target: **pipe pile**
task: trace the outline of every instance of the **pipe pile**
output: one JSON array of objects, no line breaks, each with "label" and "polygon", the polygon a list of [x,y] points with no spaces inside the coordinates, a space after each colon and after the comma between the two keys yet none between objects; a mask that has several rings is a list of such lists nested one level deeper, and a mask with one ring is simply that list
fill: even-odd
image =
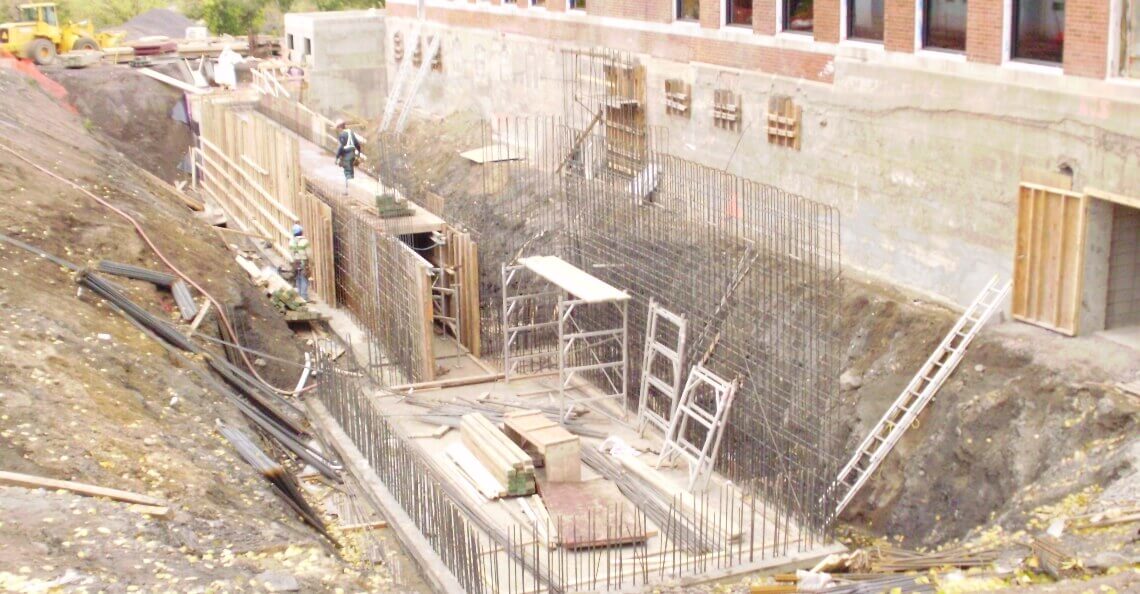
[{"label": "pipe pile", "polygon": [[266,478],[289,505],[302,519],[339,548],[340,544],[329,534],[326,527],[318,514],[303,497],[300,486],[294,477],[275,461],[270,458],[240,429],[227,426],[218,421],[218,430],[236,449],[240,457]]},{"label": "pipe pile", "polygon": [[97,266],[98,271],[108,274],[151,283],[160,288],[170,289],[177,279],[173,275],[140,267],[102,259]]},{"label": "pipe pile", "polygon": [[246,372],[224,359],[216,357],[200,347],[179,331],[136,304],[116,289],[105,279],[88,271],[82,270],[77,275],[77,282],[106,300],[119,310],[132,321],[170,345],[184,351],[202,356],[211,369],[221,376],[233,390],[224,389],[223,393],[253,422],[296,456],[312,466],[328,478],[339,481],[339,474],[330,461],[304,443],[303,439],[308,433],[301,422],[282,409],[294,406],[256,381]]},{"label": "pipe pile", "polygon": [[691,518],[685,517],[672,502],[666,502],[659,497],[658,493],[643,481],[627,473],[618,462],[591,446],[582,446],[581,457],[584,463],[607,479],[615,483],[621,493],[632,503],[635,508],[644,513],[671,538],[691,553],[700,554],[716,549],[718,544],[696,525]]}]

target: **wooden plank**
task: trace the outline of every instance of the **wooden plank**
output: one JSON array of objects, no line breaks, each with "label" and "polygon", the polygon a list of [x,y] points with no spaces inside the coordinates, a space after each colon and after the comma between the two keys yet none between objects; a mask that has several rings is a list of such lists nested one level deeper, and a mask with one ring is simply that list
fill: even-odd
[{"label": "wooden plank", "polygon": [[572,434],[559,424],[547,418],[541,411],[534,410],[513,411],[504,415],[505,432],[515,440],[533,446],[543,458],[547,480],[554,482],[581,482],[580,438]]},{"label": "wooden plank", "polygon": [[53,479],[14,472],[0,471],[0,485],[15,486],[31,489],[64,490],[80,495],[96,497],[102,497],[123,502],[155,507],[164,507],[165,503],[159,499],[149,496],[116,489],[103,487],[72,481]]},{"label": "wooden plank", "polygon": [[140,68],[138,72],[159,81],[189,93],[200,95],[209,93],[210,89],[203,89],[176,79],[148,68]]},{"label": "wooden plank", "polygon": [[1085,187],[1085,194],[1086,196],[1132,208],[1140,209],[1140,197],[1127,196],[1100,189]]},{"label": "wooden plank", "polygon": [[624,301],[630,298],[629,294],[612,286],[582,270],[568,263],[556,256],[532,256],[518,259],[519,263],[528,269],[561,288],[577,298],[590,303],[599,303],[615,301]]}]

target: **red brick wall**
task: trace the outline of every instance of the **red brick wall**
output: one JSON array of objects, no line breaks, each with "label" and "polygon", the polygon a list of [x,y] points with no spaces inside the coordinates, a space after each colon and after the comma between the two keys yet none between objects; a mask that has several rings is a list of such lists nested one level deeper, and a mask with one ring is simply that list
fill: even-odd
[{"label": "red brick wall", "polygon": [[840,3],[844,0],[814,0],[814,37],[817,41],[836,43],[840,42]]},{"label": "red brick wall", "polygon": [[915,46],[915,30],[917,6],[914,0],[884,0],[884,19],[885,23],[884,40],[884,47],[888,50],[913,53]]},{"label": "red brick wall", "polygon": [[753,0],[753,29],[758,33],[772,35],[777,31],[776,26],[777,0]]},{"label": "red brick wall", "polygon": [[969,0],[967,16],[966,51],[967,59],[971,61],[993,64],[998,64],[1002,63],[1003,38],[1006,25],[1003,20],[1004,16],[1004,0]]},{"label": "red brick wall", "polygon": [[700,27],[705,28],[716,29],[720,28],[721,20],[721,12],[723,9],[723,0],[700,0]]},{"label": "red brick wall", "polygon": [[1063,69],[1066,74],[1097,78],[1105,78],[1107,74],[1110,0],[1067,0],[1065,7]]},{"label": "red brick wall", "polygon": [[672,0],[586,0],[587,12],[592,15],[622,18],[653,22],[671,22],[673,18]]},{"label": "red brick wall", "polygon": [[[523,15],[508,15],[428,6],[425,17],[430,21],[449,25],[570,43],[583,47],[603,46],[625,51],[649,53],[655,57],[682,62],[700,62],[828,83],[833,82],[833,69],[829,68],[832,57],[826,54],[674,34],[631,30],[619,27],[597,25],[570,19],[541,19]],[[389,16],[415,18],[416,7],[409,4],[388,4]]]}]

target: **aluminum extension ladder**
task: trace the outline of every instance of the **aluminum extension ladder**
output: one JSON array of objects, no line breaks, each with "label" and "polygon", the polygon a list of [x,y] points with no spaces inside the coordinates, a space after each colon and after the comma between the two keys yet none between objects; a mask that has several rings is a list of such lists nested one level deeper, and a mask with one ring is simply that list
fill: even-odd
[{"label": "aluminum extension ladder", "polygon": [[[637,423],[639,433],[643,435],[648,425],[652,424],[663,432],[667,433],[671,419],[676,410],[681,389],[682,369],[685,353],[687,322],[685,316],[675,314],[661,307],[656,301],[651,299],[649,303],[639,400]],[[659,340],[657,325],[662,322],[673,325],[673,334],[676,338],[675,344],[667,345]],[[653,369],[660,364],[667,364],[671,373],[668,379],[658,376]],[[651,401],[654,397],[663,400],[664,414],[659,413],[652,408]]]},{"label": "aluminum extension ladder", "polygon": [[415,73],[415,78],[410,80],[411,87],[407,88],[413,71],[414,49],[419,46],[421,35],[421,28],[417,27],[412,33],[406,46],[405,52],[387,100],[379,129],[381,133],[387,131],[394,118],[396,118],[395,131],[402,131],[406,124],[411,105],[422,84],[441,45],[441,35],[433,36],[422,56],[420,65]]},{"label": "aluminum extension ladder", "polygon": [[829,491],[841,494],[835,512],[836,517],[842,512],[896,444],[958,365],[967,347],[985,324],[1000,307],[1010,290],[1011,282],[998,285],[998,277],[994,276],[964,313],[874,428],[858,447],[854,455],[840,472]]},{"label": "aluminum extension ladder", "polygon": [[394,81],[390,90],[379,129],[381,133],[387,130],[395,113],[396,107],[403,92],[404,87],[411,72],[413,59],[411,48],[419,44],[420,29],[418,25],[413,31],[405,48],[404,55]]}]

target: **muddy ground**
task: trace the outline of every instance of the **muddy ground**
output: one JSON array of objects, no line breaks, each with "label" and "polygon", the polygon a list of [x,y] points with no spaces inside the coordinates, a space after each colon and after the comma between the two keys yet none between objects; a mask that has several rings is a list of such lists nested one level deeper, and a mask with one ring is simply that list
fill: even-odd
[{"label": "muddy ground", "polygon": [[[12,487],[0,487],[0,591],[45,591],[54,585],[73,592],[175,591],[182,592],[266,591],[266,582],[295,582],[298,591],[409,591],[418,587],[396,582],[388,567],[364,562],[352,536],[343,538],[347,546],[339,552],[298,519],[268,485],[215,430],[216,420],[249,429],[241,416],[199,378],[201,364],[176,360],[91,293],[78,293],[71,272],[6,244],[0,246],[0,469],[83,482],[147,494],[170,503],[172,519],[151,518],[120,503]],[[301,350],[292,332],[235,263],[218,235],[195,219],[170,190],[143,175],[84,117],[71,113],[29,79],[0,65],[0,109],[4,130],[0,144],[92,192],[133,216],[169,258],[220,300],[246,310],[260,342],[272,356],[298,362]],[[91,199],[0,148],[0,231],[84,267],[108,259],[160,270],[165,268],[127,222]],[[144,283],[117,279],[136,303],[175,323],[176,313],[169,295]],[[267,358],[258,370],[272,384],[292,387],[300,370]],[[328,489],[309,482],[316,504]]]}]

